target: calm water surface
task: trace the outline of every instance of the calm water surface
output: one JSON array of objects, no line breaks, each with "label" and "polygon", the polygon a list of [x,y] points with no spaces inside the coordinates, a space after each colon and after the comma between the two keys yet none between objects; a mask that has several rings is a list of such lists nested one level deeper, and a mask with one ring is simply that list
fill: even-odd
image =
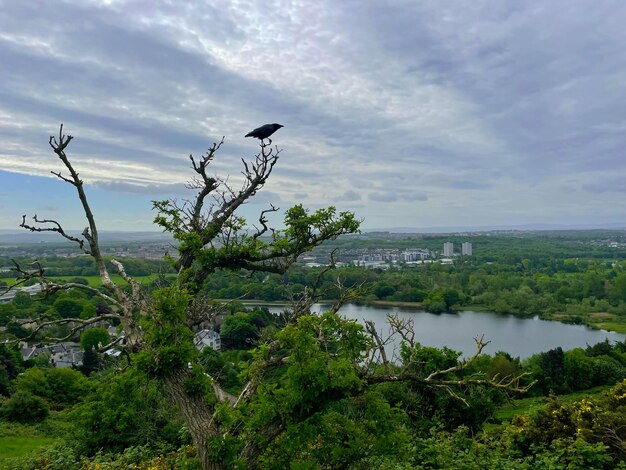
[{"label": "calm water surface", "polygon": [[[409,318],[413,320],[416,340],[423,345],[438,347],[447,346],[468,356],[472,355],[475,351],[474,337],[484,335],[485,340],[492,341],[483,352],[493,354],[498,351],[504,351],[522,358],[560,346],[565,350],[597,343],[603,341],[607,338],[611,341],[626,341],[626,335],[602,330],[595,330],[579,325],[569,325],[558,322],[541,320],[537,318],[523,319],[508,315],[498,315],[493,313],[466,311],[455,314],[433,314],[418,309],[372,306],[363,306],[347,304],[339,312],[345,317],[360,321],[371,320],[376,324],[378,331],[384,334],[390,332],[385,316],[390,313],[395,313],[402,318]],[[273,305],[264,305],[273,313],[280,313],[284,307]],[[324,311],[324,305],[314,305],[314,311]]]}]

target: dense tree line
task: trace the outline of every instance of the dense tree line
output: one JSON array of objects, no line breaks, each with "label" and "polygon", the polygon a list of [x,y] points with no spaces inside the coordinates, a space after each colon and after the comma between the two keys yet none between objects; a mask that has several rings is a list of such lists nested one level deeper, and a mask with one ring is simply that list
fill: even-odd
[{"label": "dense tree line", "polygon": [[481,263],[469,260],[461,260],[453,265],[429,264],[418,267],[391,268],[387,270],[374,270],[357,267],[338,268],[319,277],[324,268],[295,268],[282,275],[268,275],[246,276],[234,274],[210,276],[205,287],[210,294],[222,298],[239,298],[269,301],[290,300],[307,286],[318,283],[320,292],[328,299],[336,298],[338,294],[334,287],[338,276],[346,286],[355,286],[364,283],[369,286],[369,295],[364,296],[362,301],[383,300],[388,301],[421,302],[426,310],[434,312],[453,311],[457,308],[470,305],[499,313],[510,313],[521,316],[540,316],[550,318],[557,314],[565,321],[580,323],[584,322],[584,314],[592,312],[609,312],[626,316],[626,262],[612,263],[589,260],[561,260],[548,258],[537,262],[527,259],[515,260],[511,263]]}]

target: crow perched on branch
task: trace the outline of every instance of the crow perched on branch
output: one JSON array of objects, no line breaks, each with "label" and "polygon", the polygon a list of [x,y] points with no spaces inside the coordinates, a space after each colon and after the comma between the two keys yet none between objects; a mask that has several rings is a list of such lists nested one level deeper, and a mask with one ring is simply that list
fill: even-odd
[{"label": "crow perched on branch", "polygon": [[269,145],[271,145],[272,141],[269,137],[276,131],[285,126],[275,123],[272,124],[266,124],[258,128],[257,128],[245,135],[245,137],[254,137],[260,139],[262,144],[264,139],[269,139]]}]

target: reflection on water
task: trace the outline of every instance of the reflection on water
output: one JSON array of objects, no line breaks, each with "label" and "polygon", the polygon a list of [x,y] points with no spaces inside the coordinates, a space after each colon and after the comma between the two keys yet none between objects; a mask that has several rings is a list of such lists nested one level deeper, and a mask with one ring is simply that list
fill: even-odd
[{"label": "reflection on water", "polygon": [[[434,314],[415,309],[405,308],[390,308],[378,306],[363,306],[347,304],[339,312],[345,317],[360,321],[371,320],[375,323],[378,330],[384,335],[390,332],[385,316],[390,313],[395,313],[401,318],[409,318],[414,321],[415,337],[422,345],[440,347],[446,346],[460,352],[465,356],[471,356],[475,351],[475,344],[473,338],[482,336],[492,342],[485,348],[484,353],[493,354],[499,350],[522,358],[560,346],[565,350],[590,345],[603,341],[607,338],[611,341],[626,341],[626,335],[600,330],[595,330],[579,325],[569,325],[558,322],[540,320],[539,318],[525,319],[507,315],[498,315],[493,313],[466,311],[455,314]],[[264,305],[273,313],[280,313],[285,307],[273,305]],[[314,311],[324,311],[324,305],[315,304]]]}]

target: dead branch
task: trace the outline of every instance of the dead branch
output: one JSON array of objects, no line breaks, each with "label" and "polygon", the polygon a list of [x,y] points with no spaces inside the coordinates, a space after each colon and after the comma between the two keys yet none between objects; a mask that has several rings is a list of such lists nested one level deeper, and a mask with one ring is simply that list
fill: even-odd
[{"label": "dead branch", "polygon": [[116,339],[115,339],[107,344],[99,348],[98,347],[98,352],[103,353],[111,349],[115,346],[119,344],[124,340],[124,336],[119,335]]},{"label": "dead branch", "polygon": [[240,300],[244,297],[242,296],[236,299],[232,299],[226,302],[211,301],[205,292],[201,292],[196,294],[187,309],[187,326],[193,330],[203,323],[208,322],[214,324],[217,317],[226,313],[229,305],[233,302]]},{"label": "dead branch", "polygon": [[390,382],[397,382],[408,381],[445,389],[448,393],[466,403],[464,399],[454,392],[450,387],[454,387],[458,388],[473,385],[473,386],[480,385],[489,386],[506,392],[525,393],[537,382],[533,381],[527,385],[522,385],[521,380],[530,374],[526,372],[518,375],[508,376],[500,379],[497,375],[490,379],[484,379],[469,377],[464,377],[449,379],[443,377],[468,368],[478,357],[486,346],[490,343],[482,338],[474,338],[477,350],[475,354],[467,360],[459,362],[455,366],[445,369],[433,371],[426,377],[422,374],[404,368],[399,370],[397,374],[390,374],[387,369],[384,374],[370,374],[363,372],[361,374],[362,378],[368,383],[372,384]]},{"label": "dead branch", "polygon": [[370,320],[366,320],[365,323],[367,333],[373,338],[376,344],[377,348],[382,360],[384,369],[387,374],[389,371],[389,362],[386,354],[385,347],[385,343],[381,338],[376,329],[374,322]]},{"label": "dead branch", "polygon": [[215,395],[218,401],[224,403],[230,403],[231,405],[235,405],[237,401],[237,397],[224,390],[217,382],[216,380],[212,380],[212,387]]},{"label": "dead branch", "polygon": [[[268,224],[268,220],[266,217],[266,213],[276,212],[280,209],[271,204],[270,203],[270,208],[262,211],[259,217],[259,222],[263,228],[258,228],[255,226],[256,233],[252,236],[255,240],[264,234],[269,230]],[[274,232],[273,228],[271,232]]]},{"label": "dead branch", "polygon": [[327,312],[337,313],[345,304],[356,300],[362,297],[366,290],[366,282],[364,281],[360,283],[353,287],[345,287],[342,282],[340,278],[336,278],[335,287],[339,292],[339,298],[331,307]]},{"label": "dead branch", "polygon": [[99,245],[98,231],[93,213],[89,204],[83,185],[83,181],[79,178],[79,174],[75,171],[66,154],[65,150],[73,138],[72,135],[63,135],[63,124],[61,124],[58,139],[52,135],[49,140],[49,144],[62,162],[70,174],[70,178],[62,177],[63,180],[73,185],[76,189],[88,223],[88,227],[86,227],[82,234],[89,244],[89,250],[85,252],[92,256],[95,261],[99,271],[104,287],[115,293],[116,297],[121,301],[125,300],[125,295],[121,289],[112,282],[105,264]]},{"label": "dead branch", "polygon": [[73,327],[67,335],[63,337],[47,337],[39,338],[38,341],[47,343],[62,342],[67,340],[90,325],[108,319],[119,319],[119,315],[115,314],[107,314],[87,319],[71,318],[66,318],[48,321],[38,324],[27,337],[11,341],[10,343],[18,343],[22,341],[27,341],[32,339],[43,329],[53,326],[60,326],[70,324],[78,324],[74,327]]},{"label": "dead branch", "polygon": [[272,172],[273,168],[277,162],[281,151],[280,149],[266,151],[262,145],[261,151],[255,156],[255,160],[249,163],[243,160],[244,166],[242,173],[245,179],[243,186],[234,196],[228,199],[216,210],[210,223],[216,227],[221,227],[240,206],[251,197],[255,195],[258,190],[262,188]]},{"label": "dead branch", "polygon": [[131,299],[129,299],[134,306],[140,308],[140,310],[143,305],[142,292],[142,287],[140,283],[126,273],[125,269],[122,263],[112,258],[110,261],[117,269],[119,275],[131,286]]},{"label": "dead branch", "polygon": [[432,372],[426,379],[428,381],[432,381],[436,377],[459,371],[465,369],[475,361],[482,352],[485,347],[491,342],[489,341],[484,341],[484,334],[480,338],[474,337],[475,344],[477,349],[475,353],[472,357],[465,361],[463,361],[454,366],[444,370],[440,370]]},{"label": "dead branch", "polygon": [[[41,226],[30,225],[26,223],[26,216],[23,217],[21,226],[27,230],[39,232],[56,232],[65,238],[78,244],[81,250],[93,258],[96,264],[104,288],[113,294],[106,294],[97,289],[73,283],[59,284],[45,279],[43,271],[40,266],[37,272],[31,273],[21,269],[15,262],[17,269],[25,280],[38,277],[44,285],[45,290],[49,293],[64,289],[77,288],[85,290],[104,299],[118,308],[118,313],[96,317],[88,320],[71,320],[79,325],[71,332],[70,336],[91,323],[106,318],[116,318],[121,320],[127,335],[127,341],[133,347],[140,342],[141,334],[135,323],[133,315],[137,308],[141,309],[143,305],[140,294],[141,286],[126,273],[120,262],[112,261],[120,274],[131,286],[131,294],[129,298],[124,291],[112,281],[100,249],[97,226],[83,186],[83,182],[73,167],[66,154],[66,149],[74,137],[63,134],[63,124],[61,124],[58,136],[50,136],[49,144],[70,174],[66,177],[59,172],[51,172],[63,181],[75,187],[85,215],[88,225],[82,232],[83,239],[69,235],[58,221],[50,219],[40,219],[35,215],[32,219]],[[35,333],[48,326],[67,323],[67,320],[60,320],[55,323],[47,322],[43,323],[36,329]],[[67,338],[50,338],[50,341],[63,341]],[[88,248],[84,245],[86,240]]]},{"label": "dead branch", "polygon": [[2,290],[2,294],[8,293],[10,291],[19,287],[20,286],[33,279],[37,279],[38,280],[44,276],[45,271],[41,264],[40,264],[38,260],[33,261],[30,265],[36,265],[37,269],[32,271],[28,271],[22,268],[20,264],[14,259],[10,259],[14,266],[11,270],[17,273],[16,279],[14,283]]},{"label": "dead branch", "polygon": [[415,346],[415,335],[414,326],[412,320],[408,319],[404,319],[400,318],[397,314],[388,314],[387,319],[390,325],[393,334],[397,333],[408,346],[413,347]]},{"label": "dead branch", "polygon": [[202,216],[202,212],[205,200],[208,195],[219,187],[219,181],[216,177],[212,177],[207,174],[207,168],[214,158],[215,154],[222,145],[224,141],[224,136],[221,141],[212,145],[204,156],[203,155],[197,163],[192,155],[189,156],[194,170],[200,177],[199,191],[193,204],[189,224],[192,230],[197,232],[203,229],[205,224]]},{"label": "dead branch", "polygon": [[60,291],[72,289],[79,289],[98,297],[117,307],[121,307],[122,306],[120,302],[114,298],[93,287],[78,283],[73,283],[69,282],[61,284],[56,283],[46,278],[41,278],[40,280],[44,287],[43,292],[47,294],[51,294]]},{"label": "dead branch", "polygon": [[77,243],[82,251],[86,254],[91,255],[90,251],[84,248],[85,241],[66,233],[58,221],[51,219],[40,219],[35,214],[32,218],[36,224],[52,224],[52,227],[36,227],[26,223],[26,215],[23,215],[20,227],[28,230],[32,232],[55,232],[70,241]]}]

